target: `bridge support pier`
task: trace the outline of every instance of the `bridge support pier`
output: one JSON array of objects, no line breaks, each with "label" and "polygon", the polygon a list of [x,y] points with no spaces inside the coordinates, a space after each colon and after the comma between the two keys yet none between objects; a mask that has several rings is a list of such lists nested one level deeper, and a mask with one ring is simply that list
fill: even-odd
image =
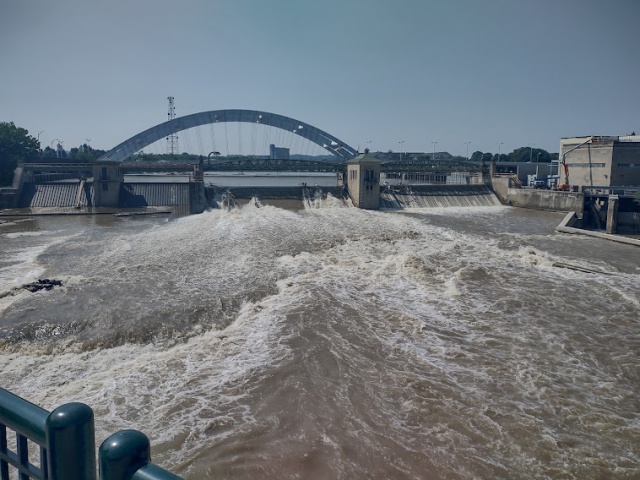
[{"label": "bridge support pier", "polygon": [[101,161],[94,164],[93,172],[94,184],[94,201],[96,207],[103,207],[118,208],[120,201],[120,191],[125,179],[120,168],[120,162],[108,161]]},{"label": "bridge support pier", "polygon": [[375,210],[379,209],[380,195],[380,168],[381,162],[367,152],[356,157],[348,162],[347,170],[348,182],[348,192],[354,206],[358,208]]},{"label": "bridge support pier", "polygon": [[196,214],[201,213],[207,208],[207,202],[205,194],[204,183],[203,181],[192,181],[189,185],[189,214]]}]

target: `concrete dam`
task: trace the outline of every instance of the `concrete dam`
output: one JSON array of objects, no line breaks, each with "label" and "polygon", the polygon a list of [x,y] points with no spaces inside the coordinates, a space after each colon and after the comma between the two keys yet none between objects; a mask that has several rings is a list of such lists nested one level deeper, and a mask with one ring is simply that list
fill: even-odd
[{"label": "concrete dam", "polygon": [[[389,209],[499,206],[500,201],[489,187],[482,185],[416,185],[409,187],[381,188],[379,197],[381,209]],[[119,195],[118,208],[128,208],[165,207],[178,214],[197,213],[190,210],[192,192],[188,183],[122,183]],[[36,184],[30,183],[24,185],[17,208],[88,208],[95,207],[93,182],[67,181]],[[345,187],[226,187],[204,186],[205,208],[218,208],[225,194],[229,194],[240,201],[255,198],[262,200],[298,200],[302,202],[311,199],[325,198],[329,194],[337,198],[348,199],[348,193]]]},{"label": "concrete dam", "polygon": [[[19,181],[14,180],[14,198],[10,205],[1,205],[5,208],[54,208],[78,210],[82,213],[107,213],[123,209],[143,209],[149,207],[161,207],[175,214],[199,213],[209,208],[220,208],[230,197],[241,201],[255,198],[261,201],[284,200],[307,203],[331,196],[345,201],[349,198],[355,207],[369,209],[389,209],[498,206],[500,202],[491,188],[485,184],[419,185],[380,185],[379,163],[371,163],[366,156],[357,157],[349,166],[348,172],[337,174],[333,184],[329,183],[309,185],[303,181],[296,185],[277,183],[271,186],[237,185],[224,185],[233,182],[232,177],[220,178],[205,177],[202,165],[182,166],[191,170],[189,175],[175,176],[171,173],[160,175],[147,174],[125,175],[129,166],[115,162],[104,162],[88,165],[88,171],[23,175]],[[270,182],[268,178],[255,178],[256,182]]]}]

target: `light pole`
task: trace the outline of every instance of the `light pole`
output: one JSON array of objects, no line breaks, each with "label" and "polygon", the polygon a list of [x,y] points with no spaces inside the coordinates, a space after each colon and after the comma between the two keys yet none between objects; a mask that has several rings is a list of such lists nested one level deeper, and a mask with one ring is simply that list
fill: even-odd
[{"label": "light pole", "polygon": [[501,144],[502,146],[503,142],[501,142],[497,144],[498,146],[498,153],[497,162],[500,162],[501,148]]},{"label": "light pole", "polygon": [[469,159],[469,144],[472,143],[468,141],[463,143],[467,144],[466,145],[466,156],[467,162]]},{"label": "light pole", "polygon": [[403,145],[404,141],[400,141],[398,142],[400,145],[400,163],[402,160],[402,155]]},{"label": "light pole", "polygon": [[368,140],[370,141],[366,141],[365,144],[365,151],[366,151],[368,147],[366,146],[372,143],[372,140]]},{"label": "light pole", "polygon": [[432,143],[433,147],[433,154],[432,161],[435,162],[435,145],[439,142],[435,141],[430,142]]},{"label": "light pole", "polygon": [[532,161],[532,150],[534,145],[535,147],[535,143],[534,143],[530,145],[530,159],[529,163],[533,162]]}]

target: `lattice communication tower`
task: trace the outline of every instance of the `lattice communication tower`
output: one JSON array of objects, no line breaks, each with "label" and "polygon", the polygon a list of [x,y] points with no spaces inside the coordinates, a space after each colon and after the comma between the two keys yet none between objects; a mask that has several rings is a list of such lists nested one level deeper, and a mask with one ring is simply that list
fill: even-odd
[{"label": "lattice communication tower", "polygon": [[[171,155],[178,155],[178,136],[173,133],[166,137],[167,143],[167,153]],[[172,96],[167,97],[168,101],[168,121],[172,120],[176,118],[175,110],[174,97]]]}]

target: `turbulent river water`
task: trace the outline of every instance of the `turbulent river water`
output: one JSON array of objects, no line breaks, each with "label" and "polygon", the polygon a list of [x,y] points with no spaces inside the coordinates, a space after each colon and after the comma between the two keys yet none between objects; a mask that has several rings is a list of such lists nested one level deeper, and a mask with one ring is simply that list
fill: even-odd
[{"label": "turbulent river water", "polygon": [[[188,217],[33,217],[0,223],[0,385],[48,409],[70,401],[83,401],[95,410],[97,443],[119,429],[137,428],[151,437],[153,461],[187,478],[298,478],[309,479],[402,478],[423,479],[638,478],[640,451],[640,248],[553,232],[563,215],[502,207],[361,211],[330,198],[306,208],[279,208],[254,202],[232,211],[216,210]],[[64,286],[32,293],[18,287],[39,278],[60,279]],[[570,265],[594,272],[572,270],[555,265]]]}]

